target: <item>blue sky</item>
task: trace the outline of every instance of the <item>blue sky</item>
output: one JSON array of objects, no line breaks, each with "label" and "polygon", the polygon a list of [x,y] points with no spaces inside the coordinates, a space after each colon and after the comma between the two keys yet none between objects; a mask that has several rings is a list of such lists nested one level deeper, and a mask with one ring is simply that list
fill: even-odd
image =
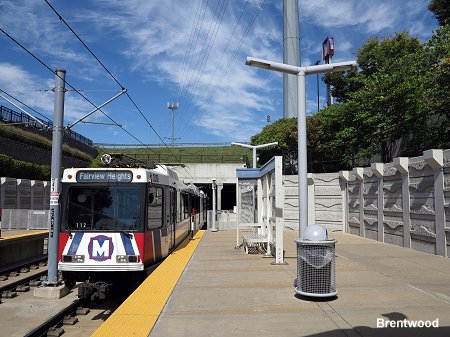
[{"label": "blue sky", "polygon": [[[125,88],[157,133],[152,130],[127,96],[123,95],[102,110],[143,143],[161,143],[158,135],[167,143],[171,134],[171,112],[167,107],[167,102],[179,102],[180,107],[175,113],[175,131],[176,143],[248,141],[266,125],[266,117],[269,113],[273,122],[282,118],[282,74],[244,66],[246,55],[282,62],[282,4],[282,0],[225,0],[159,1],[130,0],[62,1],[48,0]],[[321,58],[321,44],[326,36],[335,36],[335,62],[355,59],[355,54],[365,41],[373,36],[387,37],[406,30],[426,42],[438,24],[427,8],[428,0],[299,0],[301,65],[311,65]],[[86,50],[43,0],[2,0],[0,4],[0,27],[28,49],[52,69],[63,68],[67,71],[66,80],[98,106],[120,91],[119,86]],[[54,94],[53,96],[54,75],[0,32],[0,88],[52,119]],[[79,123],[73,129],[97,143],[138,143],[118,126]],[[93,109],[92,105],[74,91],[67,91],[65,105],[65,124],[72,123]],[[315,75],[307,79],[307,114],[317,110],[317,91]],[[94,122],[111,122],[97,111],[88,120]],[[325,87],[320,83],[320,106],[325,104]],[[0,99],[0,104],[11,107],[8,103]]]}]

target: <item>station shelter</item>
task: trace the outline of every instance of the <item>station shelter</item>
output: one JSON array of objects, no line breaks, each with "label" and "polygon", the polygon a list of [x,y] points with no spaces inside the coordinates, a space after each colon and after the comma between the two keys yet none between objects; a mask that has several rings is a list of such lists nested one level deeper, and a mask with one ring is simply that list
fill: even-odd
[{"label": "station shelter", "polygon": [[275,257],[275,264],[284,264],[283,243],[284,218],[283,214],[284,206],[284,195],[282,169],[282,156],[275,156],[260,168],[240,168],[236,169],[236,175],[238,180],[237,195],[237,220],[236,233],[237,247],[243,245],[247,253],[249,248],[264,248],[266,255],[271,255]]}]

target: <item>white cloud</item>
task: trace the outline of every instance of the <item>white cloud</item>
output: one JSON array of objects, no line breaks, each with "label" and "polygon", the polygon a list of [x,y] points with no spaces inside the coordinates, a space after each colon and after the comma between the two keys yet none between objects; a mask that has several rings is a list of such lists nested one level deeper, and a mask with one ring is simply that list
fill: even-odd
[{"label": "white cloud", "polygon": [[[187,135],[200,125],[204,134],[210,133],[226,139],[247,139],[262,127],[261,112],[275,116],[282,114],[282,78],[280,74],[243,66],[246,55],[282,61],[282,2],[278,0],[267,1],[245,39],[240,40],[247,32],[248,25],[261,4],[261,0],[250,0],[241,17],[245,2],[236,0],[224,1],[182,1],[98,0],[74,5],[69,2],[57,2],[53,4],[81,37],[119,79],[127,78],[130,84],[152,93],[161,91],[168,95],[167,100],[178,100],[181,106],[176,119],[176,134]],[[321,57],[321,43],[326,35],[334,34],[336,41],[336,61],[350,59],[361,40],[375,34],[391,34],[406,28],[423,38],[430,29],[425,22],[426,3],[422,0],[397,1],[381,0],[315,0],[300,1],[302,65],[312,64]],[[111,87],[111,79],[42,0],[5,0],[0,3],[0,19],[2,27],[27,46],[52,67],[63,66],[68,70],[69,82],[73,79],[85,86],[90,84],[97,89],[106,82]],[[7,80],[5,76],[19,76],[21,88],[31,89],[42,88],[42,82],[51,87],[53,79],[24,67],[18,67],[7,59],[5,75],[0,84],[15,91],[14,77]],[[68,119],[89,111],[93,108],[75,93],[69,92],[66,99],[66,115]],[[171,123],[168,111],[154,113],[153,102],[140,97],[147,110],[152,111],[152,121],[162,136],[167,136],[167,126]],[[53,111],[53,93],[24,93],[25,100],[47,111]],[[129,101],[128,105],[112,106],[111,111],[130,110]],[[6,39],[8,48],[19,49]],[[99,112],[91,118],[104,119]],[[100,103],[107,99],[102,100],[96,96],[95,102]],[[129,123],[126,128],[133,132]]]},{"label": "white cloud", "polygon": [[320,26],[329,28],[332,27],[339,27],[357,25],[364,25],[371,33],[377,33],[383,29],[392,27],[396,21],[397,17],[400,13],[394,9],[402,3],[392,2],[368,0],[364,1],[354,0],[343,0],[339,1],[321,0],[303,1],[300,5],[300,9],[301,17],[307,21],[311,21]]},{"label": "white cloud", "polygon": [[[270,100],[254,91],[272,92],[269,81],[274,77],[266,75],[261,82],[260,74],[243,66],[246,54],[279,59],[281,56],[279,48],[273,46],[279,44],[281,35],[280,28],[269,18],[256,20],[248,37],[242,42],[248,24],[256,10],[255,6],[248,5],[238,27],[236,23],[243,8],[243,3],[231,0],[225,12],[221,12],[223,2],[213,2],[212,7],[196,7],[204,2],[188,2],[170,1],[147,3],[136,1],[114,1],[102,2],[103,9],[116,14],[103,16],[95,12],[86,12],[81,14],[85,20],[93,20],[100,30],[111,30],[125,41],[124,56],[130,60],[136,70],[144,71],[148,79],[167,85],[168,80],[177,82],[181,90],[178,96],[174,90],[175,99],[179,101],[184,113],[175,121],[181,133],[191,129],[187,126],[189,121],[201,120],[198,124],[214,134],[224,137],[236,131],[235,118],[236,110],[249,114],[253,109],[266,110]],[[222,121],[218,128],[204,121],[217,120],[218,112]],[[224,17],[219,27],[220,13],[224,13]],[[240,53],[234,55],[241,43]],[[186,67],[185,58],[189,61]]]},{"label": "white cloud", "polygon": [[[0,21],[5,31],[43,62],[52,69],[62,67],[66,69],[72,78],[81,78],[85,80],[97,80],[104,75],[95,60],[87,53],[79,49],[80,43],[69,30],[58,18],[50,8],[41,0],[8,0],[0,2]],[[22,53],[27,53],[11,40],[7,39],[7,45],[15,48]],[[54,7],[58,7],[58,3],[56,3]]]},{"label": "white cloud", "polygon": [[[53,119],[54,101],[54,93],[51,91],[42,91],[43,87],[42,83],[45,83],[44,88],[50,89],[54,87],[54,78],[41,78],[28,72],[19,66],[8,63],[0,63],[0,89],[23,102],[36,110],[51,120]],[[79,96],[72,92],[67,92],[65,98],[65,120],[73,121],[84,115],[89,111],[92,110],[92,106]],[[40,118],[42,118],[34,112],[29,110],[25,107],[21,107],[34,116]],[[19,107],[21,104],[13,100]],[[5,106],[10,103],[2,102]],[[11,106],[14,111],[18,109]]]}]

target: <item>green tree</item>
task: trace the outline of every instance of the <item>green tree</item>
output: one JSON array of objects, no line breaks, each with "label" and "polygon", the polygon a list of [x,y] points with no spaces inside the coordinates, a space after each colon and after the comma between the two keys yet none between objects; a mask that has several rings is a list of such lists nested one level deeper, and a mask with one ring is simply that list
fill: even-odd
[{"label": "green tree", "polygon": [[327,153],[341,151],[344,165],[355,164],[357,159],[372,158],[386,162],[391,161],[393,156],[400,153],[417,154],[423,147],[423,141],[426,134],[425,127],[430,116],[426,106],[426,97],[432,60],[427,51],[417,38],[411,37],[407,32],[397,34],[392,38],[372,38],[358,52],[359,72],[339,75],[339,81],[333,83],[333,77],[328,78],[331,84],[336,86],[342,103],[319,113],[321,120],[321,150]]},{"label": "green tree", "polygon": [[251,137],[251,145],[258,145],[274,142],[278,142],[277,146],[265,148],[258,150],[258,155],[259,159],[258,164],[262,165],[275,156],[279,155],[283,156],[285,169],[286,171],[292,173],[296,171],[295,167],[297,160],[297,118],[284,118],[264,127],[261,132]]},{"label": "green tree", "polygon": [[450,0],[431,0],[428,6],[428,9],[433,12],[440,25],[443,26],[449,23],[450,23]]},{"label": "green tree", "polygon": [[442,148],[450,146],[450,25],[447,24],[436,30],[431,38],[425,45],[426,56],[428,61],[428,69],[426,86],[424,90],[424,97],[430,117],[427,123],[428,127],[427,137],[424,139],[426,148]]},{"label": "green tree", "polygon": [[[257,145],[274,142],[278,142],[278,146],[265,148],[258,150],[258,155],[259,159],[258,164],[261,166],[273,157],[278,155],[283,156],[284,162],[284,172],[287,174],[297,174],[298,144],[298,137],[297,118],[286,118],[281,119],[270,125],[265,126],[261,132],[251,138],[252,145]],[[309,172],[325,172],[339,169],[335,164],[337,161],[335,154],[328,155],[322,152],[319,147],[320,141],[320,136],[319,132],[321,120],[317,115],[313,115],[306,118],[307,133],[308,161],[308,168]]]},{"label": "green tree", "polygon": [[[425,149],[450,147],[450,25],[446,24],[436,30],[428,42],[422,43],[415,37],[411,37],[407,32],[399,33],[390,38],[372,38],[359,49],[357,56],[359,68],[355,71],[325,75],[325,82],[333,86],[333,95],[340,103],[324,108],[316,114],[307,118],[308,148],[309,172],[318,172],[317,163],[322,163],[322,171],[335,171],[361,165],[368,165],[371,160],[389,162],[396,156],[419,156]],[[279,148],[260,151],[263,163],[277,153],[288,157],[291,163],[296,163],[297,132],[295,119],[280,121],[263,129],[261,133],[251,138],[253,145],[276,141],[280,142]],[[333,165],[333,170],[324,167],[323,163],[339,161],[339,166]]]}]

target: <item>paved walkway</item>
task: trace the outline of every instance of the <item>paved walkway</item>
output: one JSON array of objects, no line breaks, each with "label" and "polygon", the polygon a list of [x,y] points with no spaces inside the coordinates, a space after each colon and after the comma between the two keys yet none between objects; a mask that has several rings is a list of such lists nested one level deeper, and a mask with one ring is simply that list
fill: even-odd
[{"label": "paved walkway", "polygon": [[[332,300],[318,301],[295,296],[293,283],[296,276],[296,245],[294,241],[298,232],[288,231],[284,233],[287,265],[270,265],[273,259],[255,255],[247,255],[241,250],[234,250],[236,237],[235,231],[220,231],[215,233],[209,232],[205,234],[159,318],[150,335],[159,337],[194,336],[270,336],[274,337],[291,336],[335,337],[350,336],[450,336],[450,259],[390,245],[342,233],[331,233],[338,241],[336,248],[336,270],[338,297]],[[415,320],[430,321],[438,320],[439,328],[377,328],[377,320],[403,322],[406,318],[410,322]]]}]

